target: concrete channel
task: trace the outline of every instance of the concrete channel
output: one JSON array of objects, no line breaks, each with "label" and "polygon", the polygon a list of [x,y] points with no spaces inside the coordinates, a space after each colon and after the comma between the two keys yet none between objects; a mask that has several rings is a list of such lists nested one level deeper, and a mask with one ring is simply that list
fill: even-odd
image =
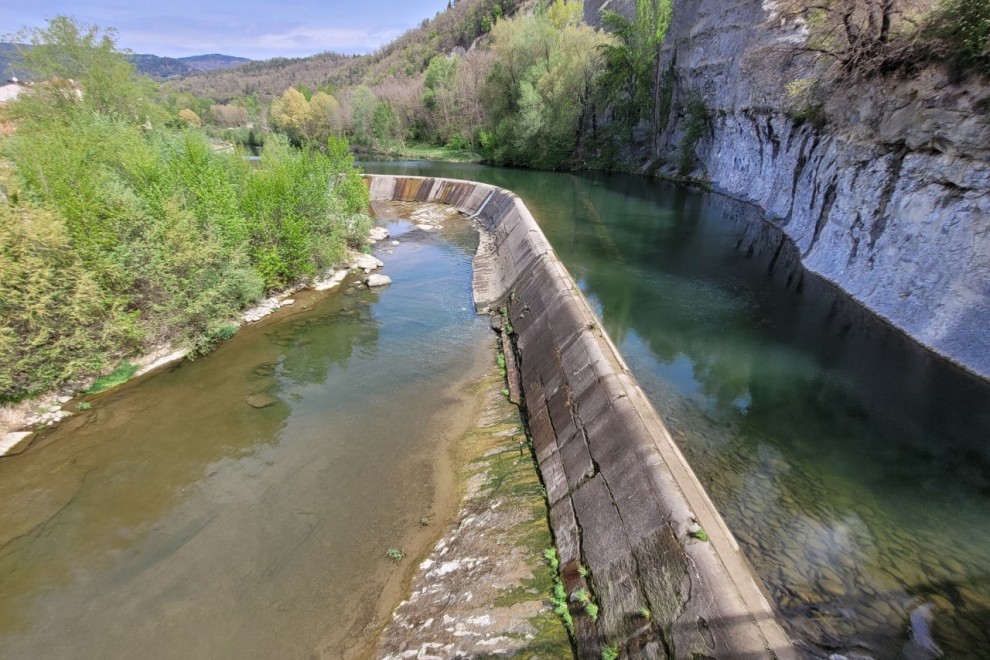
[{"label": "concrete channel", "polygon": [[579,658],[601,658],[605,651],[629,658],[797,658],[755,575],[725,523],[571,277],[522,201],[508,190],[474,182],[404,176],[367,175],[372,201],[438,202],[451,205],[477,222],[482,236],[474,264],[473,287],[477,311],[501,316],[501,328],[513,350],[519,395],[545,488],[562,578],[569,597]]}]

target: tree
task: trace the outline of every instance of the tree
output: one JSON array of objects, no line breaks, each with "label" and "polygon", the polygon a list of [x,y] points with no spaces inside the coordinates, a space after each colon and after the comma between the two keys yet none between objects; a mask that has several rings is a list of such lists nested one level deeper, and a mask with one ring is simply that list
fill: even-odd
[{"label": "tree", "polygon": [[[164,120],[161,112],[152,102],[155,92],[154,84],[150,79],[138,77],[134,66],[126,58],[127,51],[118,51],[116,45],[116,31],[78,22],[71,18],[61,15],[49,20],[47,27],[21,32],[16,37],[19,42],[30,44],[20,54],[23,65],[36,81],[49,83],[38,88],[50,96],[54,94],[63,100],[78,97],[84,106],[107,114],[117,114],[131,122],[142,123],[150,118]],[[74,90],[69,81],[81,84],[81,98]],[[63,103],[52,106],[56,110],[68,107]],[[49,98],[42,101],[51,106]]]},{"label": "tree", "polygon": [[661,98],[663,86],[660,62],[661,46],[669,28],[672,15],[671,0],[636,0],[636,16],[632,21],[613,11],[603,11],[603,24],[614,37],[613,41],[603,44],[600,49],[604,59],[604,68],[602,76],[603,88],[620,121],[630,128],[642,119],[649,118],[651,134],[657,147],[664,106]]},{"label": "tree", "polygon": [[431,59],[424,78],[423,104],[428,111],[427,120],[427,129],[434,140],[444,143],[455,133],[460,132],[460,114],[457,110],[458,100],[454,88],[454,82],[458,66],[458,57],[439,55]]},{"label": "tree", "polygon": [[366,86],[362,85],[353,90],[350,101],[351,111],[351,122],[350,133],[352,137],[352,142],[360,146],[369,147],[373,146],[375,139],[374,129],[375,123],[375,111],[379,101],[373,91]]},{"label": "tree", "polygon": [[248,123],[248,117],[247,110],[241,106],[226,104],[219,105],[215,104],[210,109],[213,122],[216,126],[223,128],[230,128],[242,126]]},{"label": "tree", "polygon": [[[809,36],[802,49],[839,65],[839,75],[868,75],[897,68],[918,57],[922,52],[917,41],[921,15],[931,12],[933,0],[824,0],[811,4],[798,0],[787,0],[776,8],[783,19],[801,22],[807,27]],[[984,6],[983,0],[976,0]]]},{"label": "tree", "polygon": [[483,101],[489,112],[490,129],[483,137],[483,146],[495,161],[546,168],[560,167],[576,151],[590,110],[596,77],[601,61],[599,48],[607,38],[581,23],[581,4],[557,0],[544,11],[497,22],[492,32],[492,49],[496,58],[483,90]]},{"label": "tree", "polygon": [[276,129],[288,136],[290,140],[296,143],[301,143],[305,136],[304,129],[310,113],[309,104],[302,93],[293,87],[286,89],[282,96],[273,100],[269,116],[269,120]]}]

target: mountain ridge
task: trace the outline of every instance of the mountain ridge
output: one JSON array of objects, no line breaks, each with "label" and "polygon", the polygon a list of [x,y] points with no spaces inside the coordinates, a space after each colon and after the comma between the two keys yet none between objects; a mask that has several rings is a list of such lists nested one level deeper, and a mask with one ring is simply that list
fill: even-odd
[{"label": "mountain ridge", "polygon": [[[126,58],[136,66],[138,73],[148,76],[159,81],[217,70],[235,68],[254,61],[247,58],[214,53],[175,58],[150,54],[129,54]],[[31,47],[26,44],[0,42],[0,75],[5,81],[13,77],[25,78],[25,72],[18,70],[17,64],[19,50]]]}]

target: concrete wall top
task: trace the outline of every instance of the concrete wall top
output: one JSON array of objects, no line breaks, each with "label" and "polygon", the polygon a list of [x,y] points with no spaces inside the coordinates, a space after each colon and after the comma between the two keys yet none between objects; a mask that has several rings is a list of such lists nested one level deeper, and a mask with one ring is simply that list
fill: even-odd
[{"label": "concrete wall top", "polygon": [[[474,295],[479,311],[506,310],[521,376],[526,416],[546,490],[564,584],[570,595],[579,657],[599,658],[605,646],[616,646],[626,658],[794,658],[796,654],[735,540],[617,350],[522,201],[510,191],[474,182],[415,177],[368,175],[371,199],[449,203],[479,223],[482,233],[474,270]],[[582,589],[599,607],[598,617],[590,616],[582,602]]]}]

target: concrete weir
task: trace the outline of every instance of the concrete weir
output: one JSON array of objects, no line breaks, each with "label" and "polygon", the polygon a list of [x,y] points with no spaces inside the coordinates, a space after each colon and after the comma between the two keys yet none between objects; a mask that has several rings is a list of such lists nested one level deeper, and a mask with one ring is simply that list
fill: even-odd
[{"label": "concrete weir", "polygon": [[610,648],[629,658],[794,658],[796,654],[732,535],[606,333],[522,201],[509,191],[481,183],[420,177],[368,175],[372,200],[436,202],[451,204],[480,224],[481,238],[474,269],[474,298],[479,312],[505,312],[504,331],[511,337],[522,388],[522,402],[546,491],[563,581],[569,598],[579,658],[599,658]]}]

